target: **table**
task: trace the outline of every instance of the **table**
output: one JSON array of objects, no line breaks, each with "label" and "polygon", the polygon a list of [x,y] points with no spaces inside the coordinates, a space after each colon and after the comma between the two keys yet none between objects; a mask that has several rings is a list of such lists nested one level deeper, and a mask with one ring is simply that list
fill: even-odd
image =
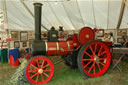
[{"label": "table", "polygon": [[115,53],[121,53],[122,54],[123,53],[128,54],[128,48],[122,47],[120,48],[112,48],[114,54]]}]

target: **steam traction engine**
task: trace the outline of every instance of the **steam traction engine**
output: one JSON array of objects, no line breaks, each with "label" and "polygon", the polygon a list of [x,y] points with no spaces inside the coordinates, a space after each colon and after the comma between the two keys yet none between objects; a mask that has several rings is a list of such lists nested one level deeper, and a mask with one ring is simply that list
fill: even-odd
[{"label": "steam traction engine", "polygon": [[[33,41],[32,48],[32,54],[33,58],[27,62],[25,69],[25,75],[28,81],[33,84],[43,84],[49,82],[52,78],[54,74],[54,66],[51,60],[49,60],[47,56],[62,56],[62,57],[65,61],[65,63],[70,65],[71,67],[78,66],[79,70],[80,70],[84,77],[97,77],[102,75],[108,70],[111,60],[111,56],[109,48],[104,42],[96,40],[94,40],[95,36],[95,34],[93,30],[89,27],[84,27],[80,30],[79,34],[74,34],[71,40],[54,40],[56,41],[41,40],[41,8],[42,4],[38,3],[36,3],[34,4],[35,14],[35,40]],[[58,35],[55,33],[54,33],[50,35],[52,38],[56,38]]]}]

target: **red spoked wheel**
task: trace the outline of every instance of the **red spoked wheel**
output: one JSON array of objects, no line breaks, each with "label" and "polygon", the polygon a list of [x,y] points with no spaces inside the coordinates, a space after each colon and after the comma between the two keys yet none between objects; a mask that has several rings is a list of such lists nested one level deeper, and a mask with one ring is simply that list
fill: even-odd
[{"label": "red spoked wheel", "polygon": [[104,43],[100,41],[98,41],[94,40],[96,41],[91,41],[87,43],[80,49],[77,60],[78,64],[78,66],[80,70],[84,76],[84,77],[88,78],[86,77],[97,77],[103,75],[108,69],[110,65],[111,61],[111,55],[109,47]]},{"label": "red spoked wheel", "polygon": [[36,56],[38,57],[34,57],[34,58],[30,60],[26,66],[25,71],[25,75],[28,81],[33,84],[44,84],[50,81],[52,78],[54,74],[54,66],[52,62],[46,57],[42,56]]}]

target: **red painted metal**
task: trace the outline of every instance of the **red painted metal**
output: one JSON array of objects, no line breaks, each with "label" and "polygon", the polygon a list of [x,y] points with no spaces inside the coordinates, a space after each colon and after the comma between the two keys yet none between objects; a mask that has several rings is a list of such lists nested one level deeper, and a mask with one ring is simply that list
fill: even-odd
[{"label": "red painted metal", "polygon": [[94,41],[96,42],[91,43],[86,47],[82,56],[82,67],[85,73],[86,74],[90,77],[97,77],[103,75],[108,69],[110,65],[111,60],[111,56],[110,51],[107,45],[102,42],[98,41]]},{"label": "red painted metal", "polygon": [[68,54],[68,46],[66,42],[67,41],[60,41],[59,44],[59,51],[58,55],[61,56],[67,54]]},{"label": "red painted metal", "polygon": [[[72,50],[75,48],[79,47],[81,43],[82,45],[89,41],[94,39],[94,33],[92,29],[88,27],[83,27],[85,28],[82,28],[79,34],[80,35],[74,34],[72,35],[71,40],[65,41],[67,40],[61,40],[57,42],[52,42],[46,41],[46,53],[47,51],[46,55],[49,56],[53,56],[57,55],[62,56],[63,55],[67,55],[68,53],[71,54]],[[79,37],[79,41],[78,39]]]},{"label": "red painted metal", "polygon": [[73,41],[69,41],[63,40],[62,41],[56,42],[51,42],[47,41],[46,44],[47,42],[46,48],[47,50],[46,51],[48,56],[52,56],[53,54],[53,56],[58,55],[60,56],[68,54],[69,53],[70,55],[72,51],[74,46],[73,45]]},{"label": "red painted metal", "polygon": [[71,54],[73,50],[74,46],[73,43],[74,42],[69,40],[69,42],[68,40],[69,44],[68,48],[69,46],[69,50],[68,54]]},{"label": "red painted metal", "polygon": [[80,45],[79,41],[78,40],[78,36],[79,35],[75,34],[73,36],[73,46],[75,47],[79,47]]},{"label": "red painted metal", "polygon": [[54,66],[52,62],[47,58],[43,56],[39,56],[34,58],[27,64],[27,66],[25,72],[27,78],[30,83],[35,84],[44,84],[48,82],[52,79],[54,72]]},{"label": "red painted metal", "polygon": [[84,27],[80,30],[79,34],[78,39],[79,37],[79,41],[82,45],[89,41],[96,39],[95,38],[95,34],[93,30],[89,27]]},{"label": "red painted metal", "polygon": [[48,42],[47,40],[47,47],[45,48],[49,49],[47,51],[47,55],[49,56],[58,54],[57,53],[57,43],[55,42]]}]

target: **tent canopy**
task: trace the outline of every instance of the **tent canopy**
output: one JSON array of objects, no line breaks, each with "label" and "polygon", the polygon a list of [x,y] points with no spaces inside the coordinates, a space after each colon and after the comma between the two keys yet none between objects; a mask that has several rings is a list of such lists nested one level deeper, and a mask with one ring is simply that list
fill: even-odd
[{"label": "tent canopy", "polygon": [[[24,2],[26,5],[31,11],[34,15],[34,8],[33,3],[38,2],[43,4],[42,9],[42,25],[43,25],[48,29],[52,28],[50,27],[52,26],[56,27],[57,30],[59,26],[63,26],[65,30],[77,30],[85,26],[88,26],[93,28],[96,27],[100,29],[115,29],[117,25],[120,13],[121,6],[122,0],[24,0]],[[34,19],[26,9],[22,3],[20,2],[23,0],[5,0],[6,2],[7,11],[8,23],[8,27],[9,29],[28,30],[33,30],[34,28]],[[128,26],[128,8],[125,8],[124,14],[121,25],[120,29],[127,28]],[[1,0],[0,5],[1,8],[0,9],[4,9],[2,7],[2,0]]]}]

